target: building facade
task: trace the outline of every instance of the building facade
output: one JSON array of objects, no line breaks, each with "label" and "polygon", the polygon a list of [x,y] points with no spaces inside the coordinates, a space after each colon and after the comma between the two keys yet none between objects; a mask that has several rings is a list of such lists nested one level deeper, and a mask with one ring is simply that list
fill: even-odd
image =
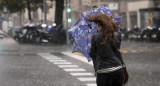
[{"label": "building facade", "polygon": [[122,27],[123,28],[133,28],[134,26],[138,26],[140,28],[145,28],[149,26],[155,26],[154,18],[155,19],[156,19],[160,18],[160,9],[159,11],[160,6],[159,6],[160,1],[156,0],[156,4],[158,5],[155,5],[155,0],[127,0],[129,1],[124,0],[120,0],[119,5],[120,9],[120,13],[123,18]]},{"label": "building facade", "polygon": [[[137,26],[141,28],[144,28],[148,26],[154,26],[155,24],[155,19],[156,19],[160,18],[160,10],[159,12],[160,4],[160,0],[156,1],[158,0],[67,0],[68,2],[68,8],[69,6],[72,10],[71,15],[72,22],[68,24],[70,24],[70,26],[74,24],[80,17],[81,13],[82,12],[90,10],[94,6],[100,6],[104,4],[105,4],[113,11],[114,15],[121,16],[122,16],[123,20],[122,23],[121,28],[131,28],[136,25]],[[47,18],[48,22],[54,22],[55,10],[55,3],[54,1],[52,2],[47,2],[48,5],[46,6],[50,9],[47,10]],[[44,18],[43,15],[44,15],[42,9],[38,9],[36,12],[32,12],[32,17],[34,22],[42,22]],[[21,21],[22,25],[28,20],[27,10],[21,15],[21,19],[24,21]],[[64,14],[63,23],[66,24],[66,11],[64,8]],[[15,18],[19,23],[20,18]],[[20,17],[18,13],[17,16],[18,17]],[[64,5],[65,6],[66,2]],[[19,24],[18,22],[17,24]]]}]

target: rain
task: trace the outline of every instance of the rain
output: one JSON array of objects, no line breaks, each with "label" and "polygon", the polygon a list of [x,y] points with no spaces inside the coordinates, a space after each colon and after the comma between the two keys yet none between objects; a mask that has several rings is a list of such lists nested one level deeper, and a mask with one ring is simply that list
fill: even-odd
[{"label": "rain", "polygon": [[111,17],[113,21],[117,26],[117,32],[121,34],[121,45],[119,50],[121,54],[129,75],[128,86],[160,86],[160,65],[160,20],[160,0],[13,0],[0,0],[0,78],[0,86],[97,86],[96,80],[97,72],[95,72],[94,67],[93,60],[89,53],[92,46],[91,39],[94,34],[98,33],[97,26],[95,22],[89,22],[88,19],[90,17],[97,14],[105,14]]}]

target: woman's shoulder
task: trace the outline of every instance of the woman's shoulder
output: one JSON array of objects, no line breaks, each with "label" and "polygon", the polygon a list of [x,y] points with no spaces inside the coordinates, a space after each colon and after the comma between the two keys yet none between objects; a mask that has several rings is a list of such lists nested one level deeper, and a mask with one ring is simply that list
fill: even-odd
[{"label": "woman's shoulder", "polygon": [[94,34],[93,37],[94,38],[97,40],[99,39],[103,39],[103,35],[102,32],[98,32]]},{"label": "woman's shoulder", "polygon": [[102,32],[98,32],[93,35],[94,36],[98,37],[99,36],[103,36],[103,33]]}]

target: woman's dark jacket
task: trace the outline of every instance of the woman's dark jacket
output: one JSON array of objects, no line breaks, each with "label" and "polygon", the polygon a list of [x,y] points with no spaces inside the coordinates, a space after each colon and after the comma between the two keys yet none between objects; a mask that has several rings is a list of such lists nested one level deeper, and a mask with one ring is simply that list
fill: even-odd
[{"label": "woman's dark jacket", "polygon": [[[100,43],[103,41],[103,36],[102,32],[99,32],[95,33],[92,37],[91,42],[91,46],[90,53],[89,53],[93,61],[94,66],[95,70],[96,71],[101,69],[105,69],[115,67],[121,66],[123,63],[123,62],[122,58],[117,56],[116,55],[116,51],[118,51],[120,53],[119,51],[121,43],[121,34],[117,32],[115,32],[115,40],[114,44],[111,45],[107,44],[107,42],[104,44]],[[122,60],[122,62],[120,61]]]}]

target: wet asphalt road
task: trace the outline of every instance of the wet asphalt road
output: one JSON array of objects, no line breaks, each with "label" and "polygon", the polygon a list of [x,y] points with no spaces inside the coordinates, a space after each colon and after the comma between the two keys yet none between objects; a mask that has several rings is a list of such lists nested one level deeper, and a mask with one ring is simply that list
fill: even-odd
[{"label": "wet asphalt road", "polygon": [[[84,62],[69,57],[61,52],[71,52],[71,47],[67,47],[64,45],[41,45],[19,44],[15,42],[15,41],[10,38],[0,39],[0,86],[88,86],[94,86],[95,84],[95,80],[94,73],[92,65],[90,65]],[[128,86],[160,86],[160,65],[159,67],[160,59],[160,43],[147,43],[133,42],[124,41],[122,44],[121,50],[124,60],[126,63],[130,77],[129,81]],[[79,76],[73,74],[79,74],[86,73],[89,75],[83,75]],[[78,70],[73,70],[73,69],[77,69]],[[71,66],[73,67],[68,67]]]}]

